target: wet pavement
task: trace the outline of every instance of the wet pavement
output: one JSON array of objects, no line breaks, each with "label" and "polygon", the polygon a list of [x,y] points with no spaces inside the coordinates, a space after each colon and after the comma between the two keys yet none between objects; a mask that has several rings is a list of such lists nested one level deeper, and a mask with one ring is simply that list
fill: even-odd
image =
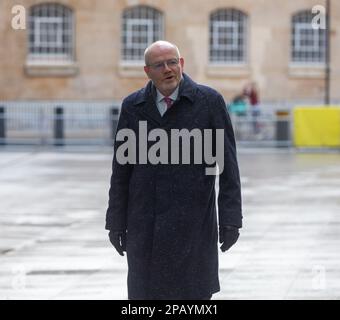
[{"label": "wet pavement", "polygon": [[[120,257],[109,243],[104,224],[112,156],[110,148],[79,148],[37,149],[1,147],[0,155],[0,299],[127,299],[126,283],[127,269],[126,257]],[[221,291],[214,295],[212,299],[340,299],[340,152],[301,152],[290,149],[238,149],[242,183],[244,223],[238,243],[226,253],[220,253],[220,273]]]}]

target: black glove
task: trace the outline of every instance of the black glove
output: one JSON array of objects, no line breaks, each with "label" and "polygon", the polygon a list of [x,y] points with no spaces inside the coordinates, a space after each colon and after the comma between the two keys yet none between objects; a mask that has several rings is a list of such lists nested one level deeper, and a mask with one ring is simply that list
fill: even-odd
[{"label": "black glove", "polygon": [[124,256],[123,251],[126,251],[126,232],[124,231],[110,231],[109,233],[109,237],[110,241],[117,251],[121,256]]},{"label": "black glove", "polygon": [[237,227],[231,226],[220,226],[219,229],[219,241],[222,245],[220,248],[222,252],[225,252],[226,251],[235,244],[239,237],[239,230]]}]

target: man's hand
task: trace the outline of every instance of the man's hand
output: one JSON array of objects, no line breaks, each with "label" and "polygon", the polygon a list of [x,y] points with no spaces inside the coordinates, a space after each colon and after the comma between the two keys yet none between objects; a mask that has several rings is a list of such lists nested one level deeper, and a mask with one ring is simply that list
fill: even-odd
[{"label": "man's hand", "polygon": [[220,248],[222,252],[225,252],[226,251],[235,244],[239,237],[239,230],[237,227],[231,226],[220,226],[219,229],[219,241],[222,245]]},{"label": "man's hand", "polygon": [[126,251],[126,232],[124,231],[110,231],[109,233],[109,237],[110,241],[117,251],[121,256],[125,256],[124,255],[123,251]]}]

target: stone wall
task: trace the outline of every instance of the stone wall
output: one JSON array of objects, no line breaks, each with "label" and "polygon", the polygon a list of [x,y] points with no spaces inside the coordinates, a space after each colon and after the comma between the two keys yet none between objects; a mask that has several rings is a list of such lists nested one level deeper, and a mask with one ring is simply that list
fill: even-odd
[{"label": "stone wall", "polygon": [[[200,0],[172,1],[140,0],[102,0],[98,1],[86,0],[58,0],[59,3],[67,5],[74,10],[76,25],[75,63],[64,70],[59,75],[40,68],[40,75],[34,74],[34,69],[27,65],[27,30],[12,30],[11,25],[11,9],[13,5],[21,4],[27,8],[43,1],[37,0],[0,0],[0,100],[103,100],[108,99],[119,100],[131,92],[143,86],[148,81],[141,66],[124,65],[120,60],[121,15],[124,9],[132,5],[143,4],[154,7],[164,13],[165,39],[177,44],[185,61],[185,71],[198,82],[210,85],[222,92],[226,99],[231,99],[248,81],[256,81],[259,87],[261,99],[265,101],[296,100],[322,100],[324,95],[324,69],[315,67],[301,68],[290,65],[291,15],[302,9],[310,9],[315,5],[326,1],[308,0],[289,0],[285,1],[269,0],[256,1],[252,0],[214,0],[210,1]],[[209,15],[213,10],[227,7],[235,8],[242,11],[248,15],[248,55],[246,65],[214,67],[208,63],[209,41]],[[340,79],[340,60],[336,58],[340,50],[340,1],[332,1],[332,99],[340,100],[340,91],[336,86]],[[56,2],[51,0],[43,2]]]}]

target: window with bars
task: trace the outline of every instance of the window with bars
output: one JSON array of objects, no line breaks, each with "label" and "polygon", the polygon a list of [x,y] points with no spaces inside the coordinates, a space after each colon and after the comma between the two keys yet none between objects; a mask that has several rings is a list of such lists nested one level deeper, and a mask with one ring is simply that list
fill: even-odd
[{"label": "window with bars", "polygon": [[220,9],[211,14],[210,19],[210,62],[217,63],[244,63],[246,60],[247,24],[247,16],[242,12],[235,9]]},{"label": "window with bars", "polygon": [[29,45],[28,52],[28,60],[40,62],[53,63],[60,61],[73,61],[74,57],[74,36],[73,15],[72,10],[60,4],[54,3],[45,3],[31,7],[29,14],[28,21],[29,28],[28,35],[28,41]]},{"label": "window with bars", "polygon": [[144,51],[152,42],[163,39],[163,16],[161,12],[153,8],[145,6],[138,6],[126,9],[123,13],[122,30],[122,61],[139,62],[144,61]]},{"label": "window with bars", "polygon": [[326,41],[326,35],[325,30],[321,29],[313,29],[312,24],[313,19],[314,15],[310,11],[306,10],[295,14],[292,18],[292,35],[291,56],[292,62],[301,63],[325,63]]}]

